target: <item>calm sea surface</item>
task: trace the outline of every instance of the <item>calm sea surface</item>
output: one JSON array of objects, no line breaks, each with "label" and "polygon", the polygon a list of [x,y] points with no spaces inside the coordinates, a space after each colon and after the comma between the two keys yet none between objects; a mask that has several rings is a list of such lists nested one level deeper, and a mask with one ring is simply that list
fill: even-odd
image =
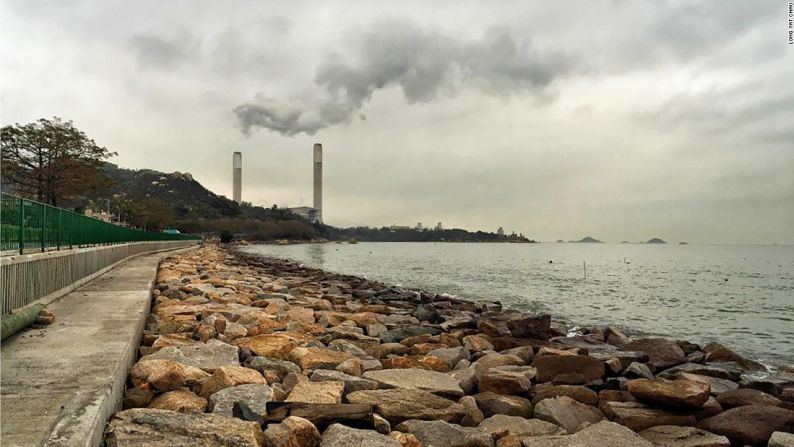
[{"label": "calm sea surface", "polygon": [[[500,300],[506,307],[549,313],[572,326],[613,324],[631,333],[677,337],[699,343],[717,341],[770,365],[794,362],[794,246],[671,245],[546,243],[539,244],[376,243],[316,244],[282,246],[260,245],[246,247],[247,252],[296,260],[310,266],[385,282],[475,300]],[[586,262],[587,278],[582,273]]]}]

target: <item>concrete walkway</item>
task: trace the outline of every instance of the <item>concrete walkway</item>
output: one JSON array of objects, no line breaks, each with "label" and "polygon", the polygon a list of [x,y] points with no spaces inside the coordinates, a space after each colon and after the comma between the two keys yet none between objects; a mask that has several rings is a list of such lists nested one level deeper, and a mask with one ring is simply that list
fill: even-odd
[{"label": "concrete walkway", "polygon": [[138,345],[150,307],[150,295],[159,260],[178,251],[172,251],[138,256],[127,261],[82,287],[48,305],[55,315],[55,323],[43,329],[24,330],[3,342],[1,349],[1,441],[3,446],[100,446],[105,424],[111,414],[117,410],[123,394],[128,369],[136,357]]}]

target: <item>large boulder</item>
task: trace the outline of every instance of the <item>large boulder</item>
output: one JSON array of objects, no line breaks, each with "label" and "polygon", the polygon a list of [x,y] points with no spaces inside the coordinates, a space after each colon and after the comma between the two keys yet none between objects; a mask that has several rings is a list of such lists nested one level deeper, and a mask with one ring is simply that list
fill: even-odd
[{"label": "large boulder", "polygon": [[748,388],[741,388],[727,391],[719,395],[716,399],[724,409],[729,409],[742,406],[751,405],[781,406],[781,400],[773,396],[757,390]]},{"label": "large boulder", "polygon": [[455,367],[455,366],[460,360],[469,359],[469,351],[465,347],[459,346],[461,347],[443,348],[435,349],[428,352],[428,355],[434,356],[440,359],[451,369]]},{"label": "large boulder", "polygon": [[535,387],[532,392],[532,403],[536,404],[542,400],[547,398],[551,398],[561,396],[566,396],[585,404],[594,406],[598,406],[599,402],[598,394],[594,391],[584,386],[572,385],[558,385],[546,384],[544,385]]},{"label": "large boulder", "polygon": [[333,369],[343,362],[351,358],[351,355],[345,352],[334,351],[329,349],[317,348],[306,348],[300,347],[292,350],[288,355],[288,359],[298,365],[303,369]]},{"label": "large boulder", "polygon": [[373,390],[378,388],[378,382],[371,380],[343,373],[343,372],[332,370],[315,370],[310,377],[310,380],[315,382],[334,381],[344,382],[344,393],[346,394],[357,391],[366,390]]},{"label": "large boulder", "polygon": [[199,394],[203,397],[208,398],[213,394],[225,388],[246,384],[267,384],[265,378],[256,370],[239,366],[224,366],[215,370],[211,377],[204,381]]},{"label": "large boulder", "polygon": [[461,405],[452,401],[428,392],[415,389],[406,389],[397,388],[393,389],[356,391],[347,395],[346,399],[351,403],[369,404],[375,406],[375,412],[387,419],[390,423],[395,424],[409,419],[438,420],[453,422],[459,422],[466,414],[466,409]]},{"label": "large boulder", "polygon": [[680,372],[674,375],[674,378],[679,379],[701,382],[709,385],[711,391],[711,395],[717,396],[727,391],[736,389],[740,386],[732,381],[715,377],[683,372]]},{"label": "large boulder", "polygon": [[718,435],[692,427],[688,427],[665,425],[645,429],[639,433],[642,437],[651,442],[656,446],[665,447],[730,447],[730,442],[727,437]]},{"label": "large boulder", "polygon": [[323,432],[320,447],[352,447],[356,446],[379,447],[402,447],[399,442],[389,437],[372,430],[364,430],[352,428],[341,424],[332,424]]},{"label": "large boulder", "polygon": [[586,381],[591,381],[601,379],[605,373],[605,367],[604,362],[595,358],[589,356],[575,355],[546,355],[533,358],[532,365],[537,371],[537,380],[540,382],[549,382],[559,375],[576,373],[582,375]]},{"label": "large boulder", "polygon": [[238,347],[227,344],[216,339],[212,339],[207,342],[188,346],[172,346],[161,349],[153,353],[141,357],[140,361],[152,359],[166,359],[175,361],[187,366],[199,368],[207,372],[212,373],[218,368],[226,366],[239,366],[239,351]]},{"label": "large boulder", "polygon": [[657,377],[672,379],[678,374],[683,372],[686,373],[696,374],[724,379],[734,381],[739,381],[743,370],[738,364],[731,362],[725,363],[718,363],[706,365],[695,363],[684,363],[667,369],[657,374]]},{"label": "large boulder", "polygon": [[281,359],[257,356],[253,356],[246,360],[245,365],[250,368],[255,369],[263,373],[267,371],[275,373],[281,380],[290,372],[299,373],[301,372],[301,368],[293,362]]},{"label": "large boulder", "polygon": [[537,404],[534,409],[534,416],[539,419],[556,424],[564,429],[569,433],[574,433],[580,430],[585,423],[591,424],[601,421],[604,417],[601,411],[595,407],[583,404],[575,400],[565,396],[560,397],[544,399]]},{"label": "large boulder", "polygon": [[490,434],[475,428],[467,428],[441,421],[408,420],[398,425],[395,429],[398,431],[412,434],[424,445],[438,447],[493,447],[494,442]]},{"label": "large boulder", "polygon": [[747,405],[731,409],[712,417],[701,420],[697,427],[711,432],[728,437],[733,444],[740,445],[765,446],[774,431],[789,431],[794,430],[794,411],[774,406],[760,405]]},{"label": "large boulder", "polygon": [[684,352],[674,340],[659,338],[647,338],[636,340],[626,344],[619,349],[625,351],[641,351],[646,353],[649,358],[649,362],[658,370],[659,370],[682,364],[686,362],[686,357]]},{"label": "large boulder", "polygon": [[638,401],[674,409],[696,409],[701,407],[708,399],[710,395],[710,385],[706,383],[686,380],[680,380],[668,381],[664,379],[657,379],[651,380],[642,378],[630,381],[628,384],[628,390]]},{"label": "large boulder", "polygon": [[521,316],[508,320],[506,324],[512,336],[516,337],[543,340],[548,340],[550,336],[551,319],[551,315],[538,315],[522,314]]},{"label": "large boulder", "polygon": [[443,397],[456,399],[462,397],[464,393],[457,380],[448,374],[439,372],[420,369],[412,368],[408,369],[392,369],[376,371],[370,371],[363,374],[363,378],[378,382],[382,388],[392,388],[411,389],[425,391],[433,393]]},{"label": "large boulder", "polygon": [[110,447],[166,446],[181,447],[195,447],[198,438],[202,441],[202,447],[261,447],[264,438],[260,425],[254,422],[248,422],[215,414],[199,413],[185,414],[166,410],[137,408],[116,413],[109,422],[105,435],[105,444]]},{"label": "large boulder", "polygon": [[188,389],[183,388],[177,390],[169,391],[154,398],[148,406],[150,408],[166,410],[184,413],[203,413],[207,407],[207,400],[197,395]]},{"label": "large boulder", "polygon": [[266,413],[266,402],[273,400],[273,391],[268,385],[260,384],[245,384],[227,388],[225,388],[209,396],[209,408],[210,412],[228,416],[231,417],[233,408],[235,402],[241,402],[245,404],[252,410],[260,414]]},{"label": "large boulder", "polygon": [[479,391],[483,392],[488,391],[494,392],[498,394],[520,394],[527,393],[531,388],[531,379],[535,377],[536,373],[535,368],[526,366],[503,366],[491,368],[482,375],[479,381]]},{"label": "large boulder", "polygon": [[502,395],[491,392],[483,392],[472,396],[485,417],[489,417],[500,414],[505,415],[529,418],[533,417],[533,405],[528,399],[517,396]]},{"label": "large boulder", "polygon": [[302,340],[301,338],[297,338],[289,333],[279,332],[259,335],[252,337],[242,338],[235,341],[237,346],[248,349],[258,356],[285,359],[292,350],[297,347]]},{"label": "large boulder", "polygon": [[309,421],[299,417],[289,416],[280,423],[276,424],[269,424],[264,432],[265,441],[265,445],[269,447],[316,447],[320,441],[320,434],[317,428]]},{"label": "large boulder", "polygon": [[522,443],[523,447],[637,447],[653,447],[655,446],[627,428],[615,423],[606,421],[600,421],[574,434],[566,436],[549,436],[533,437],[523,438]]},{"label": "large boulder", "polygon": [[287,397],[286,402],[299,402],[327,404],[340,404],[345,387],[345,383],[340,381],[309,381],[303,380],[297,382],[292,389]]},{"label": "large boulder", "polygon": [[494,415],[482,421],[477,428],[493,436],[501,434],[506,431],[510,434],[521,437],[532,436],[553,435],[568,434],[565,430],[557,425],[540,419],[529,419],[517,416],[498,415]]},{"label": "large boulder", "polygon": [[608,418],[635,431],[640,431],[652,427],[662,425],[669,425],[692,426],[696,424],[696,417],[691,413],[686,413],[658,408],[653,408],[638,402],[624,402],[612,401],[604,403],[601,407]]}]

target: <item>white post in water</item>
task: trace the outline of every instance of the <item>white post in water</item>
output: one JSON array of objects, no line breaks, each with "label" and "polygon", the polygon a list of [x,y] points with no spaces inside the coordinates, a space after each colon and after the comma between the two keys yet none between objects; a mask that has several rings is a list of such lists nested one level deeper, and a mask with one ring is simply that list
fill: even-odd
[{"label": "white post in water", "polygon": [[313,206],[316,210],[316,222],[321,223],[323,222],[322,215],[322,144],[318,143],[315,143],[313,149],[313,175],[314,185]]},{"label": "white post in water", "polygon": [[586,279],[587,279],[587,276],[586,263],[587,262],[583,261],[583,278]]},{"label": "white post in water", "polygon": [[241,187],[242,165],[242,157],[241,152],[233,152],[233,199],[236,203],[241,204]]}]

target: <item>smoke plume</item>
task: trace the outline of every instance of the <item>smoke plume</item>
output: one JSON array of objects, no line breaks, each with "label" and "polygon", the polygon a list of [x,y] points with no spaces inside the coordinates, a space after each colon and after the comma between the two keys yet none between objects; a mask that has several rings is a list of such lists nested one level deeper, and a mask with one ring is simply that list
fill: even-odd
[{"label": "smoke plume", "polygon": [[311,135],[326,127],[348,122],[356,116],[377,90],[392,86],[399,86],[409,102],[430,102],[442,92],[454,93],[464,83],[474,85],[488,93],[496,95],[508,95],[517,91],[527,91],[542,95],[553,80],[571,70],[570,61],[561,54],[540,49],[529,40],[517,40],[507,29],[499,28],[490,29],[480,40],[462,41],[434,32],[428,32],[411,23],[400,21],[381,21],[375,27],[359,36],[353,58],[334,54],[318,67],[314,79],[321,92],[320,98],[311,100],[295,98],[288,101],[257,95],[254,100],[234,108],[242,132],[247,135],[256,128],[268,129],[286,135],[306,134]]}]

